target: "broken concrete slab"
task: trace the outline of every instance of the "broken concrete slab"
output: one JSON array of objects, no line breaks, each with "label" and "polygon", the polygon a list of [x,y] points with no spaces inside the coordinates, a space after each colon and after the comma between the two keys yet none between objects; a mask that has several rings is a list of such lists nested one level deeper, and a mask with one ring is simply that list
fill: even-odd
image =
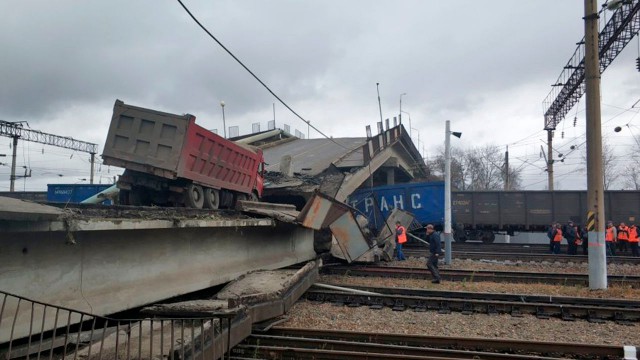
[{"label": "broken concrete slab", "polygon": [[64,214],[64,210],[55,207],[7,197],[0,197],[0,220],[17,221],[33,221],[54,220],[59,218]]},{"label": "broken concrete slab", "polygon": [[160,304],[144,307],[140,313],[157,316],[173,317],[196,316],[207,316],[211,315],[218,316],[220,315],[225,316],[238,313],[239,309],[228,309],[228,301],[224,300],[192,300],[176,303]]},{"label": "broken concrete slab", "polygon": [[284,204],[280,204],[239,200],[236,205],[236,209],[247,213],[263,215],[285,222],[295,223],[296,219],[299,214],[294,205]]}]

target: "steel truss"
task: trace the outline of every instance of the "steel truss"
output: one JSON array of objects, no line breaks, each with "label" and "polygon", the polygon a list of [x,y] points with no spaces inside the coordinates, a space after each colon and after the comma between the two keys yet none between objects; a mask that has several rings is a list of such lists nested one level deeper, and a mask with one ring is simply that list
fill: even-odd
[{"label": "steel truss", "polygon": [[[558,78],[552,89],[543,102],[545,122],[545,130],[554,130],[558,124],[578,101],[585,91],[585,70],[584,65],[585,47],[584,38],[578,44],[577,48]],[[640,0],[632,0],[624,3],[613,15],[599,34],[599,45],[600,73],[602,74],[624,48],[638,33],[640,29]]]}]

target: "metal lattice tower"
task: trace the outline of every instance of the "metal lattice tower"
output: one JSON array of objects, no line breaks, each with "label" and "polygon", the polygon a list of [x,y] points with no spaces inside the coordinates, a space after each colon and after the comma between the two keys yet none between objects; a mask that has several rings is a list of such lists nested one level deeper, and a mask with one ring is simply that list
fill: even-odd
[{"label": "metal lattice tower", "polygon": [[[585,91],[585,70],[584,65],[585,49],[584,38],[578,43],[577,48],[558,78],[552,89],[543,102],[545,125],[544,130],[554,130],[558,124],[578,101]],[[606,69],[640,30],[640,0],[631,0],[625,2],[620,8],[616,10],[611,18],[599,33],[599,43],[600,73],[602,74]]]},{"label": "metal lattice tower", "polygon": [[11,171],[10,184],[10,191],[14,192],[16,175],[15,176],[16,160],[16,155],[18,139],[79,151],[91,154],[91,166],[90,183],[93,184],[94,172],[95,155],[98,149],[98,145],[74,139],[70,137],[65,137],[24,128],[21,122],[11,122],[0,120],[0,136],[12,137],[13,141],[13,150]]}]

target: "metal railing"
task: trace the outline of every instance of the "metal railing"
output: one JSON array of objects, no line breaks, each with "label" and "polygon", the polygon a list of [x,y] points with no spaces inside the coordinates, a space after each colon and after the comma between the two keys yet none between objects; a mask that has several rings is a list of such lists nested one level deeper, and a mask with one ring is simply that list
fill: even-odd
[{"label": "metal railing", "polygon": [[93,360],[100,359],[189,359],[201,358],[216,359],[223,356],[223,351],[229,354],[228,344],[230,339],[223,336],[223,332],[230,328],[232,317],[218,315],[175,318],[113,319],[32,300],[0,290],[0,359],[62,359],[66,360],[77,359]]}]

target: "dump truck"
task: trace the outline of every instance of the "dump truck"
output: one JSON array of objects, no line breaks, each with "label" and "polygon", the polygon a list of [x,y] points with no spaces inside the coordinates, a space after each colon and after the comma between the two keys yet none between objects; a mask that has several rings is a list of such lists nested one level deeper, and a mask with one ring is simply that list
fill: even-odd
[{"label": "dump truck", "polygon": [[238,200],[260,200],[263,189],[264,157],[260,149],[228,140],[196,124],[196,116],[189,114],[177,115],[125,104],[122,100],[116,100],[108,134],[102,156],[104,164],[124,168],[124,172],[117,181],[117,186],[120,190],[119,202],[123,205],[183,206],[193,208],[232,208]]}]

